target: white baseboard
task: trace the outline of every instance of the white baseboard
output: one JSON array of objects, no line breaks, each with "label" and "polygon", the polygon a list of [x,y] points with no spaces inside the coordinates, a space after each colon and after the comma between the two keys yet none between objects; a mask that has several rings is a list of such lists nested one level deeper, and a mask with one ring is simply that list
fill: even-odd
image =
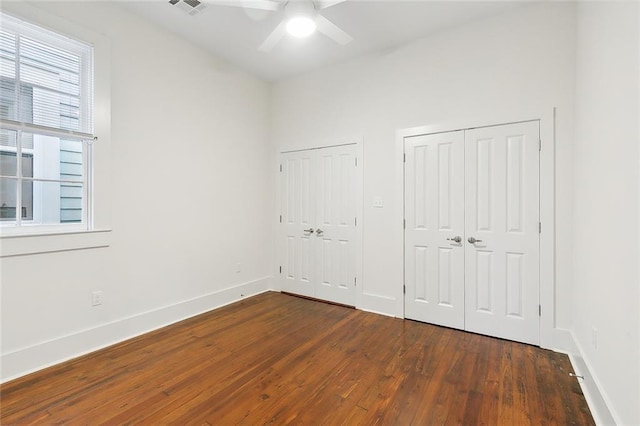
[{"label": "white baseboard", "polygon": [[574,354],[578,352],[578,349],[574,340],[572,332],[570,330],[558,328],[553,328],[551,335],[551,347],[543,347],[546,349],[550,349],[559,352],[567,354]]},{"label": "white baseboard", "polygon": [[573,368],[573,373],[583,377],[577,379],[580,385],[592,415],[597,425],[614,425],[621,424],[611,409],[611,406],[606,395],[603,391],[599,381],[583,351],[581,346],[572,331],[567,330],[555,329],[554,342],[555,346],[554,351],[564,353],[568,355]]},{"label": "white baseboard", "polygon": [[384,315],[387,316],[395,317],[396,306],[397,302],[395,299],[383,296],[376,295],[367,293],[363,293],[362,298],[362,305],[357,308],[368,312]]},{"label": "white baseboard", "polygon": [[246,297],[253,296],[271,290],[272,276],[259,279],[178,303],[118,320],[17,350],[0,356],[0,384],[8,381],[42,369],[86,354],[203,313],[240,300]]}]

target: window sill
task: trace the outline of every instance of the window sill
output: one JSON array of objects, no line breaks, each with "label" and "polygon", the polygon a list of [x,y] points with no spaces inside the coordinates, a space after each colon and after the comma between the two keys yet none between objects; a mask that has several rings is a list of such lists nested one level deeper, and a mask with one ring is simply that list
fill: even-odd
[{"label": "window sill", "polygon": [[0,242],[0,258],[56,252],[97,248],[106,247],[110,246],[110,229],[99,229],[90,231],[52,232],[48,233],[11,235],[2,235]]}]

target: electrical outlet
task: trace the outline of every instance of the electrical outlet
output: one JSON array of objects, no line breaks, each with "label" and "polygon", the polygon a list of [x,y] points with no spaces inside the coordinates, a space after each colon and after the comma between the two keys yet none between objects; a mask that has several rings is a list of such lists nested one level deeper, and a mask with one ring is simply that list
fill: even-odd
[{"label": "electrical outlet", "polygon": [[597,350],[597,329],[594,327],[592,327],[592,344],[595,350],[596,348]]},{"label": "electrical outlet", "polygon": [[92,306],[97,306],[102,304],[102,291],[93,291],[92,294]]},{"label": "electrical outlet", "polygon": [[239,262],[235,264],[237,265],[236,266],[235,271],[236,273],[240,273],[241,271],[241,263]]}]

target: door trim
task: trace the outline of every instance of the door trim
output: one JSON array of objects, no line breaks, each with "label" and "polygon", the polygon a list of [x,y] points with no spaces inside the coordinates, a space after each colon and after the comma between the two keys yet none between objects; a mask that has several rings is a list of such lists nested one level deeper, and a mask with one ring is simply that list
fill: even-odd
[{"label": "door trim", "polygon": [[357,222],[355,236],[355,276],[356,280],[355,301],[355,308],[362,309],[363,289],[363,221],[363,172],[364,168],[363,147],[363,136],[343,138],[338,140],[315,141],[309,144],[293,147],[282,147],[278,148],[275,160],[275,177],[274,181],[276,186],[275,225],[274,233],[276,244],[276,255],[274,261],[274,286],[278,291],[282,290],[280,284],[280,267],[283,263],[284,250],[279,235],[282,195],[282,190],[280,182],[280,167],[282,154],[293,152],[297,152],[351,145],[355,145],[357,159],[356,176],[356,218]]},{"label": "door trim", "polygon": [[540,347],[551,349],[559,345],[562,339],[561,330],[556,328],[555,314],[556,310],[555,297],[556,282],[555,245],[555,146],[556,108],[552,107],[544,112],[534,112],[516,117],[499,117],[492,119],[458,120],[451,122],[401,129],[396,132],[396,210],[395,215],[399,231],[403,235],[398,239],[402,246],[403,256],[399,276],[403,278],[395,290],[396,316],[404,319],[404,297],[403,288],[405,280],[404,243],[404,141],[405,137],[445,132],[518,123],[528,121],[539,121],[542,148],[540,153],[539,174],[540,207],[539,212],[543,230],[540,234],[539,256],[539,285],[541,310],[540,321]]}]

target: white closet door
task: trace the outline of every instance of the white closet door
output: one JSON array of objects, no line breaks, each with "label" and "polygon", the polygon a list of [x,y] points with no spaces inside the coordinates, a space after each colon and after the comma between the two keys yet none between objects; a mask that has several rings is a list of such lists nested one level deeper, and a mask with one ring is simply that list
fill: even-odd
[{"label": "white closet door", "polygon": [[314,175],[315,165],[315,153],[311,151],[283,153],[281,158],[282,218],[281,228],[282,248],[281,280],[282,290],[311,297],[315,295],[314,284],[314,279],[315,221],[315,179]]},{"label": "white closet door", "polygon": [[356,249],[355,245],[356,191],[356,149],[354,145],[318,149],[315,178],[316,200],[315,242],[316,246],[316,297],[322,299],[353,306],[355,305],[355,269]]},{"label": "white closet door", "polygon": [[405,138],[405,167],[405,317],[459,329],[464,328],[464,136],[463,131]]},{"label": "white closet door", "polygon": [[282,265],[281,280],[283,291],[354,306],[356,299],[355,285],[356,269],[356,217],[357,213],[356,144],[284,153],[280,156],[282,161],[281,184],[282,203],[281,246]]},{"label": "white closet door", "polygon": [[539,344],[539,147],[539,122],[522,123],[474,129],[465,132],[466,242],[465,268],[466,294],[465,328],[470,331],[532,344]]}]

